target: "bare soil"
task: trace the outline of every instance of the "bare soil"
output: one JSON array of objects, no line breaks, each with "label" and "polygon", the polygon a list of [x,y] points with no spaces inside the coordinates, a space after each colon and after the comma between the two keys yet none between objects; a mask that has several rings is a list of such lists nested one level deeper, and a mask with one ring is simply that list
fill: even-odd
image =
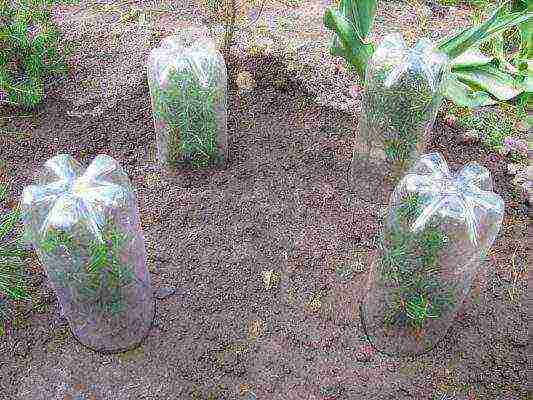
[{"label": "bare soil", "polygon": [[[438,398],[525,399],[527,322],[519,296],[525,292],[527,208],[512,200],[504,159],[475,146],[458,143],[456,132],[437,124],[431,149],[441,151],[454,169],[473,159],[491,169],[496,189],[507,201],[505,224],[471,299],[442,343],[431,353],[413,361],[395,360],[376,353],[367,345],[360,326],[357,303],[362,296],[379,221],[380,209],[353,198],[345,182],[356,123],[350,116],[315,105],[290,85],[280,92],[261,82],[253,95],[240,95],[232,84],[229,99],[229,129],[230,159],[226,168],[197,172],[182,170],[162,176],[154,166],[154,136],[147,88],[105,117],[80,119],[64,116],[61,102],[51,98],[34,117],[12,119],[9,129],[27,134],[6,136],[0,159],[7,161],[7,178],[15,200],[25,185],[32,183],[32,172],[57,153],[67,152],[86,164],[98,153],[110,154],[123,164],[136,187],[155,289],[174,285],[177,294],[158,301],[156,323],[151,335],[140,348],[121,355],[97,355],[76,342],[57,313],[57,302],[36,259],[29,264],[34,301],[16,306],[19,313],[0,345],[1,399],[153,399],[238,398],[241,392],[262,399],[431,399]],[[277,70],[274,60],[253,61],[245,66],[259,74]],[[280,272],[280,283],[268,291],[261,276],[266,269]],[[360,259],[364,267],[350,276],[339,275],[337,267]],[[512,302],[508,294],[515,288],[518,302]],[[230,64],[230,76],[233,82],[236,65]],[[516,276],[512,274],[511,261],[515,260]]]},{"label": "bare soil", "polygon": [[[109,154],[123,165],[136,187],[154,288],[176,287],[176,293],[158,302],[154,329],[140,348],[118,355],[99,355],[83,347],[72,336],[65,322],[59,318],[57,300],[47,283],[43,269],[34,257],[27,265],[33,300],[27,303],[10,304],[16,314],[0,344],[0,399],[42,400],[57,399],[324,399],[483,399],[514,400],[526,398],[529,345],[527,316],[523,299],[527,288],[527,225],[529,209],[513,195],[505,158],[459,140],[460,133],[438,122],[429,150],[441,151],[453,169],[475,160],[491,170],[496,190],[506,201],[505,223],[471,296],[445,338],[433,352],[413,360],[395,360],[377,353],[367,344],[360,325],[358,302],[363,296],[382,211],[380,206],[356,199],[348,188],[347,175],[358,119],[317,105],[288,80],[281,64],[269,58],[229,62],[229,162],[225,168],[160,174],[155,164],[154,133],[147,85],[102,116],[69,117],[59,84],[34,116],[7,110],[18,117],[6,121],[7,134],[1,137],[0,158],[6,165],[5,177],[13,195],[6,207],[16,202],[24,186],[32,183],[33,172],[56,153],[68,153],[87,165],[97,154]],[[259,85],[252,94],[240,94],[235,87],[235,73],[243,68],[252,72]],[[263,281],[263,271],[279,272],[280,281],[268,290]]]}]

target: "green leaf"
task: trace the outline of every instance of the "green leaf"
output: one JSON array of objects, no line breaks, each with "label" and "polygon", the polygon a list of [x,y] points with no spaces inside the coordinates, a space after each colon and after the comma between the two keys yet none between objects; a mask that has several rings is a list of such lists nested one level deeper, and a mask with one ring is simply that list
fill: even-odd
[{"label": "green leaf", "polygon": [[460,33],[449,36],[440,41],[437,46],[440,51],[448,55],[450,59],[456,58],[473,46],[475,46],[497,34],[513,26],[525,23],[533,18],[533,13],[529,12],[520,12],[508,13],[508,4],[504,3],[484,22],[479,25],[464,29]]},{"label": "green leaf", "polygon": [[364,40],[368,38],[373,26],[377,5],[376,0],[341,0],[339,7],[339,12],[351,22],[359,33],[362,39]]},{"label": "green leaf", "polygon": [[[330,8],[326,10],[324,17],[324,23],[327,28],[336,32],[339,39],[344,49],[344,56],[349,63],[353,65],[360,78],[364,80],[366,66],[374,51],[373,45],[369,43],[365,43],[362,37],[350,21],[337,10]],[[331,49],[329,50],[332,55],[336,55]]]},{"label": "green leaf", "polygon": [[2,258],[0,261],[0,292],[7,294],[11,299],[19,300],[28,298],[28,295],[25,289],[21,273],[22,263],[20,259],[16,258]]},{"label": "green leaf", "polygon": [[462,82],[485,91],[502,101],[509,100],[521,94],[525,89],[524,85],[517,82],[514,76],[491,65],[484,65],[486,66],[473,67],[453,71],[458,80]]},{"label": "green leaf", "polygon": [[443,93],[445,97],[461,107],[476,108],[490,105],[497,104],[497,100],[493,99],[487,92],[473,89],[468,85],[459,81],[453,72],[448,77],[444,86]]},{"label": "green leaf", "polygon": [[8,195],[8,189],[6,185],[0,184],[0,202],[2,202],[6,200]]},{"label": "green leaf", "polygon": [[477,48],[473,48],[468,50],[459,56],[455,58],[451,61],[450,65],[452,69],[456,69],[472,67],[481,66],[491,63],[495,58],[487,56]]},{"label": "green leaf", "polygon": [[0,240],[6,237],[14,228],[16,224],[19,220],[21,215],[19,209],[15,209],[7,213],[7,215],[3,221],[0,221]]}]

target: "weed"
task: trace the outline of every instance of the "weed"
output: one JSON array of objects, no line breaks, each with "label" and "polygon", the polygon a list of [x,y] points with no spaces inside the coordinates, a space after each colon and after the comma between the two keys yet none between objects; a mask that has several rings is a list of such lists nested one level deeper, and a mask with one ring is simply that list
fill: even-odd
[{"label": "weed", "polygon": [[[28,253],[23,247],[19,240],[12,238],[14,230],[20,219],[20,212],[17,207],[0,217],[0,323],[8,319],[10,315],[5,297],[15,300],[24,300],[29,298],[22,272],[25,260],[29,257]],[[8,192],[7,185],[0,185],[0,203],[8,200]]]}]

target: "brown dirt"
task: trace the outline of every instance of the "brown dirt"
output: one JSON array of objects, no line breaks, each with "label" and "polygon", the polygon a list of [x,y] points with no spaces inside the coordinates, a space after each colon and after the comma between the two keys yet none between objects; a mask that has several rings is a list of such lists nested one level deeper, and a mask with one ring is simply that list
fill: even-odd
[{"label": "brown dirt", "polygon": [[[206,395],[222,384],[221,398],[236,398],[240,384],[249,384],[257,398],[327,399],[325,388],[337,385],[342,399],[387,398],[431,399],[465,385],[483,398],[514,399],[524,395],[527,325],[520,304],[513,304],[504,297],[514,278],[509,272],[509,261],[516,248],[523,275],[526,250],[525,235],[526,209],[512,202],[503,159],[474,146],[458,144],[455,133],[444,126],[436,126],[433,148],[442,152],[454,169],[474,159],[491,169],[497,192],[503,195],[508,206],[505,226],[487,266],[487,279],[473,293],[479,304],[467,306],[443,343],[429,355],[410,362],[397,361],[373,353],[364,340],[359,324],[357,305],[367,272],[343,280],[334,272],[335,266],[358,251],[365,255],[372,249],[380,210],[352,199],[345,181],[354,122],[350,117],[313,105],[293,87],[280,92],[260,85],[254,96],[242,97],[232,89],[229,103],[230,161],[227,168],[202,172],[180,171],[173,175],[159,177],[153,169],[153,131],[147,90],[104,118],[78,120],[64,116],[61,104],[51,99],[33,119],[15,118],[11,129],[30,133],[24,138],[8,136],[1,158],[7,162],[9,183],[16,198],[31,179],[31,172],[56,153],[67,152],[86,164],[98,153],[107,153],[120,161],[131,176],[137,191],[155,287],[176,285],[178,294],[158,302],[157,328],[139,350],[114,357],[97,355],[80,346],[56,317],[57,301],[43,282],[42,272],[36,264],[31,275],[36,298],[43,297],[50,304],[42,313],[31,311],[26,320],[29,326],[10,327],[2,346],[2,390],[11,398],[31,399],[50,398],[42,392],[56,390],[60,393],[91,393],[99,399],[155,398],[160,399],[189,398],[195,387]],[[272,269],[282,273],[279,287],[267,291],[260,273]],[[256,319],[265,322],[258,339],[250,338],[250,326]],[[517,279],[518,294],[524,291],[524,279]]]},{"label": "brown dirt", "polygon": [[[505,198],[507,209],[503,228],[476,288],[446,338],[432,353],[412,361],[396,360],[375,353],[363,338],[357,307],[368,271],[357,272],[345,279],[335,272],[336,267],[352,260],[357,252],[366,265],[374,247],[380,212],[377,206],[356,200],[347,189],[346,177],[356,123],[350,116],[315,105],[287,81],[274,89],[267,83],[280,66],[271,60],[247,60],[245,68],[255,73],[259,86],[251,96],[240,95],[232,84],[228,102],[230,160],[226,168],[197,172],[182,170],[170,175],[159,175],[154,165],[154,135],[147,87],[106,115],[81,119],[64,115],[65,105],[52,95],[33,117],[11,119],[6,128],[15,133],[3,136],[0,157],[7,165],[7,180],[15,200],[32,180],[32,173],[53,155],[65,151],[87,165],[96,154],[107,153],[122,163],[136,187],[154,287],[175,286],[178,293],[158,302],[156,328],[140,348],[121,355],[97,355],[77,343],[57,315],[57,301],[46,283],[41,266],[33,259],[28,267],[34,301],[13,306],[19,313],[0,345],[0,399],[217,399],[255,398],[240,394],[248,385],[258,399],[526,399],[528,331],[523,295],[527,290],[527,208],[512,198],[509,177],[505,175],[506,160],[477,146],[461,144],[451,128],[437,124],[431,149],[441,151],[454,169],[473,159],[492,170],[496,191]],[[262,271],[273,269],[282,275],[278,286],[268,291],[263,284]],[[240,66],[230,63],[231,82]],[[44,306],[31,310],[40,301]]]}]

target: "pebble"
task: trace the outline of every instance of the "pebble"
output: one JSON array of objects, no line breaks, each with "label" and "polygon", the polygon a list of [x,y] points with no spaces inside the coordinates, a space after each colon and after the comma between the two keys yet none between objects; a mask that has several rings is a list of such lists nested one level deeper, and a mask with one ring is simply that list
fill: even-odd
[{"label": "pebble", "polygon": [[520,170],[521,169],[520,166],[517,165],[512,163],[508,163],[507,166],[507,174],[510,175],[516,175]]},{"label": "pebble", "polygon": [[471,144],[475,143],[479,141],[481,136],[480,132],[477,130],[473,129],[464,132],[461,137],[463,143]]},{"label": "pebble", "polygon": [[29,343],[25,340],[21,340],[16,343],[13,350],[15,355],[22,357],[26,357],[30,351],[30,347]]},{"label": "pebble", "polygon": [[371,346],[364,346],[361,350],[356,353],[355,357],[358,362],[364,362],[362,363],[374,361],[373,360],[376,352]]},{"label": "pebble", "polygon": [[156,299],[161,300],[165,299],[170,296],[175,294],[176,292],[176,288],[172,287],[162,287],[164,288],[160,288],[155,291],[154,295]]}]

